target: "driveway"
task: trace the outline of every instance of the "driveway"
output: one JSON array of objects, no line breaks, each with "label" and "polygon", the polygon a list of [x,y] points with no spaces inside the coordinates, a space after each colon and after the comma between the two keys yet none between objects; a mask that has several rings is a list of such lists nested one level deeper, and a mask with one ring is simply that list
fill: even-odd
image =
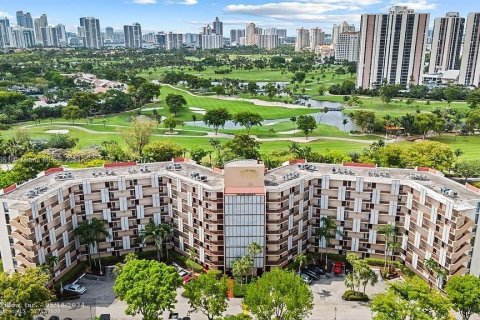
[{"label": "driveway", "polygon": [[[87,287],[87,292],[80,299],[54,304],[50,309],[49,315],[58,315],[62,320],[65,316],[77,320],[86,320],[104,313],[110,314],[112,319],[119,320],[141,319],[141,316],[133,317],[125,315],[124,311],[126,307],[125,303],[116,299],[113,292],[114,278],[109,276],[101,277],[86,276],[77,283]],[[314,298],[314,307],[309,320],[367,320],[371,319],[370,310],[367,303],[353,302],[346,302],[341,299],[342,294],[346,289],[344,282],[344,277],[339,277],[327,275],[314,282],[311,286]],[[181,317],[185,317],[188,315],[195,320],[206,320],[207,318],[202,314],[188,314],[189,310],[188,300],[182,297],[183,288],[178,289],[177,302],[175,306],[175,311]],[[242,313],[242,299],[234,298],[229,301],[227,311],[224,315],[232,315]],[[380,279],[378,284],[374,287],[367,286],[366,294],[370,295],[382,292],[385,288],[385,283]],[[162,319],[168,319],[169,312],[165,312]]]}]

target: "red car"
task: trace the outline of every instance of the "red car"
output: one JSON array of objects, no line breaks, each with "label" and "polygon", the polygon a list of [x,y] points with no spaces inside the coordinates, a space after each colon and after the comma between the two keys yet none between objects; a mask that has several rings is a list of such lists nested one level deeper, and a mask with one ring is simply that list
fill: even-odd
[{"label": "red car", "polygon": [[343,274],[344,267],[344,263],[340,262],[334,262],[332,265],[332,267],[334,275],[338,276],[342,274]]}]

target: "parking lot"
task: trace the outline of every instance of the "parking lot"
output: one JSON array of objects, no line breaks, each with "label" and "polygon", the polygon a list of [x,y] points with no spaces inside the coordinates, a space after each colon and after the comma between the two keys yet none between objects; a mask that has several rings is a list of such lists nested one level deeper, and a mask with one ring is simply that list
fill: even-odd
[{"label": "parking lot", "polygon": [[[65,302],[63,306],[53,311],[50,315],[58,315],[62,320],[65,316],[77,320],[90,319],[90,316],[98,316],[101,314],[110,314],[113,319],[142,319],[138,317],[125,316],[124,311],[126,306],[123,302],[116,300],[113,291],[114,278],[109,276],[99,277],[94,277],[88,276],[81,279],[78,283],[86,287],[87,291],[80,299],[69,302]],[[315,320],[353,320],[366,320],[371,319],[370,309],[366,303],[356,302],[346,302],[341,299],[342,294],[346,289],[343,276],[338,277],[328,274],[320,278],[311,285],[314,298],[314,307],[311,315],[308,319]],[[183,289],[179,289],[177,297],[178,301],[174,310],[181,317],[187,316],[189,309],[188,300],[182,297],[181,293]],[[242,312],[241,303],[242,300],[234,298],[229,302],[229,306],[226,314],[237,314]],[[366,293],[370,295],[382,292],[386,287],[380,277],[379,283],[374,287],[367,286]],[[190,314],[191,319],[200,320],[208,319],[202,314]],[[169,313],[165,311],[163,319],[168,319]]]}]

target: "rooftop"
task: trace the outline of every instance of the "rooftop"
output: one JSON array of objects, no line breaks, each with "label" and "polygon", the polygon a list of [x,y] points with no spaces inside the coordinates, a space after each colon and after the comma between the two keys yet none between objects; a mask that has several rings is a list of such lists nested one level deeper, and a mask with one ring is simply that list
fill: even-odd
[{"label": "rooftop", "polygon": [[[452,200],[457,208],[464,206],[468,207],[480,201],[480,193],[468,189],[463,185],[445,177],[441,173],[429,168],[405,169],[376,167],[371,165],[348,163],[340,165],[317,163],[301,163],[297,162],[268,171],[265,175],[264,181],[267,191],[283,190],[290,185],[297,185],[301,179],[310,178],[319,178],[327,174],[333,179],[338,176],[345,180],[355,181],[358,176],[364,177],[365,182],[388,183],[393,179],[403,180],[403,184],[415,186],[422,186],[436,193],[445,195]],[[141,177],[150,177],[153,173],[157,173],[174,178],[181,177],[194,183],[201,184],[208,189],[223,190],[224,186],[224,175],[222,170],[206,168],[184,159],[176,159],[177,162],[164,162],[144,164],[126,163],[107,164],[102,168],[94,168],[67,170],[60,168],[49,169],[38,177],[21,185],[16,188],[10,187],[3,189],[4,193],[0,198],[23,201],[28,203],[38,199],[44,195],[49,194],[62,186],[66,187],[73,185],[73,181],[85,180],[96,181],[107,181],[112,180],[112,176]],[[251,167],[263,166],[255,161],[249,160],[243,160],[226,163],[226,168]]]}]

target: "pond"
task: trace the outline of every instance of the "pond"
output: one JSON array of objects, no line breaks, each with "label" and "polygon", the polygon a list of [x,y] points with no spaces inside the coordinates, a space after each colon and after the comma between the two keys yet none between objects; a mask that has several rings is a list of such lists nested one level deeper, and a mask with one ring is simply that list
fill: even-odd
[{"label": "pond", "polygon": [[[342,131],[349,132],[356,129],[351,119],[340,111],[342,109],[342,104],[337,102],[324,101],[320,101],[308,99],[306,105],[310,104],[312,108],[319,109],[323,109],[325,108],[332,111],[325,112],[321,111],[309,114],[316,119],[317,123],[338,127],[337,128]],[[262,123],[263,126],[272,126],[277,123],[290,121],[290,118],[280,118],[278,119],[274,119],[264,120]],[[242,129],[243,127],[237,125],[232,121],[227,121],[224,128],[227,129]],[[207,127],[203,122],[197,121],[195,124],[197,126],[203,127]],[[191,121],[184,123],[187,125],[194,125],[194,123]],[[343,123],[344,118],[348,120],[348,122],[345,126]],[[262,106],[254,106],[254,108],[262,108]]]}]

